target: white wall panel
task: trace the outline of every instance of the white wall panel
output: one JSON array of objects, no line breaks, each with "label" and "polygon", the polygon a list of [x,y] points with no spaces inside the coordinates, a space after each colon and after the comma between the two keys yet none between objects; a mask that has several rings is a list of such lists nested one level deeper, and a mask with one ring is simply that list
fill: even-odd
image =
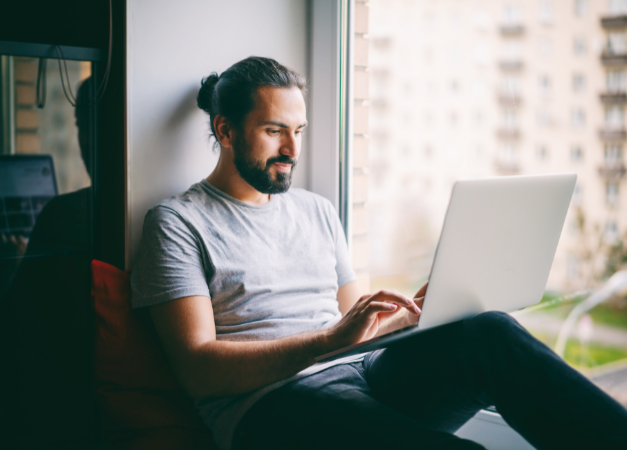
[{"label": "white wall panel", "polygon": [[[128,0],[127,5],[127,101],[128,143],[127,268],[131,268],[138,249],[144,217],[147,210],[163,199],[183,191],[209,174],[218,160],[208,140],[208,121],[206,115],[197,108],[195,99],[201,78],[213,71],[221,72],[237,61],[252,55],[271,57],[306,75],[309,56],[308,41],[308,2],[304,0],[177,0]],[[305,147],[294,176],[293,186],[310,188],[309,154]]]}]

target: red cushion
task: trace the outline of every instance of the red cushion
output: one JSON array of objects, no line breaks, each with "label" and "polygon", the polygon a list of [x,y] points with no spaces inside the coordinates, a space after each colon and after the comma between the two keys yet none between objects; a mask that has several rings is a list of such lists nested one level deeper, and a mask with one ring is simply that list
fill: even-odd
[{"label": "red cushion", "polygon": [[107,440],[134,449],[202,448],[203,450],[216,448],[209,429],[203,425],[188,396],[182,391],[168,364],[151,321],[146,311],[132,311],[130,301],[130,274],[95,259],[92,263],[92,292],[96,314],[97,341],[95,351],[95,366],[96,392],[101,411],[103,431]]}]

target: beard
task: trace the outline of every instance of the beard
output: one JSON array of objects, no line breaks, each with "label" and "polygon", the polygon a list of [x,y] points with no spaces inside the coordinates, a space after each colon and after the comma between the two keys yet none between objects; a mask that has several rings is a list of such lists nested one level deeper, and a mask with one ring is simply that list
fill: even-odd
[{"label": "beard", "polygon": [[[284,193],[290,188],[292,179],[292,173],[298,160],[293,159],[286,155],[281,155],[270,158],[264,163],[253,158],[253,151],[244,138],[236,137],[233,147],[234,157],[234,164],[241,177],[249,184],[258,191],[265,194],[277,194]],[[273,163],[278,163],[291,164],[292,168],[289,173],[277,172],[275,179],[270,171]]]}]

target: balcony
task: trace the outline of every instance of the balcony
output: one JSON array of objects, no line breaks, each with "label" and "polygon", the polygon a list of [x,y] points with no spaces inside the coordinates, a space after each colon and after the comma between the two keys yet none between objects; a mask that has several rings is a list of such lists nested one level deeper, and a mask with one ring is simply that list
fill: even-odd
[{"label": "balcony", "polygon": [[605,127],[600,129],[598,133],[600,138],[601,139],[606,142],[621,142],[627,140],[627,131],[623,128]]},{"label": "balcony", "polygon": [[622,105],[627,103],[627,93],[619,91],[610,91],[606,92],[603,92],[599,94],[600,99],[603,104],[617,104]]},{"label": "balcony", "polygon": [[609,164],[607,163],[597,169],[600,176],[608,180],[618,180],[625,177],[627,173],[627,169],[621,163]]},{"label": "balcony", "polygon": [[514,175],[519,174],[521,170],[518,161],[514,160],[497,158],[494,163],[495,169],[499,175]]},{"label": "balcony", "polygon": [[497,127],[496,133],[499,138],[512,140],[519,139],[520,137],[520,132],[518,128],[506,127],[502,126],[498,128]]},{"label": "balcony", "polygon": [[517,107],[521,105],[522,100],[521,96],[519,92],[509,92],[502,90],[498,90],[496,96],[497,94],[497,99],[500,105],[505,106],[512,106]]},{"label": "balcony", "polygon": [[521,35],[525,32],[525,28],[523,24],[515,22],[511,22],[509,23],[502,23],[499,28],[501,35],[508,36],[516,36]]},{"label": "balcony", "polygon": [[605,49],[601,55],[601,60],[604,65],[609,66],[621,66],[627,64],[627,53],[616,53]]},{"label": "balcony", "polygon": [[627,27],[627,15],[623,14],[621,15],[607,16],[601,18],[601,25],[603,29],[610,30],[619,29]]},{"label": "balcony", "polygon": [[499,59],[499,67],[504,70],[513,71],[521,70],[523,67],[523,62],[521,58],[507,57],[503,57]]}]

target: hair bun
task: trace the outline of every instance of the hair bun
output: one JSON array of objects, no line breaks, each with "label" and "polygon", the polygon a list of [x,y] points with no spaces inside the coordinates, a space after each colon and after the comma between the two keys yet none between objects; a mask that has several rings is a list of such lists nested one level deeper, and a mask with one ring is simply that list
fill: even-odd
[{"label": "hair bun", "polygon": [[213,108],[213,96],[215,91],[215,87],[219,80],[219,76],[215,71],[201,81],[201,87],[198,94],[197,99],[197,103],[198,107],[210,115]]}]

